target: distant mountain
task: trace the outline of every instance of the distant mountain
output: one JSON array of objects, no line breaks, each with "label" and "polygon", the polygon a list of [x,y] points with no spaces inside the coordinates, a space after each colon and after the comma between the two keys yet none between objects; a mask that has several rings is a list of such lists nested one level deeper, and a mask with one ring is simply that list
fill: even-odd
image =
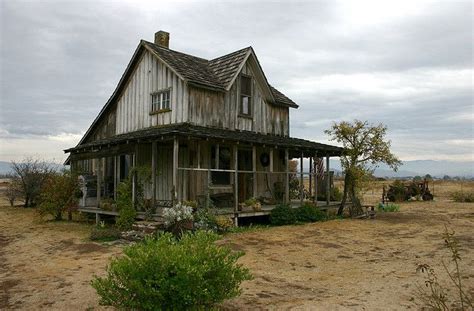
[{"label": "distant mountain", "polygon": [[[11,164],[11,162],[1,161],[0,162],[0,175],[2,175],[12,173]],[[49,164],[58,171],[59,171],[65,167],[62,164],[52,163]]]},{"label": "distant mountain", "polygon": [[[455,176],[462,177],[474,177],[474,162],[462,162],[446,161],[424,160],[416,160],[412,161],[403,161],[403,165],[399,167],[399,171],[395,172],[385,165],[382,165],[376,169],[374,175],[378,177],[394,177],[419,176],[425,176],[427,173],[434,177],[442,177],[446,175],[453,177]],[[330,165],[337,170],[341,170],[340,160],[333,160]]]}]

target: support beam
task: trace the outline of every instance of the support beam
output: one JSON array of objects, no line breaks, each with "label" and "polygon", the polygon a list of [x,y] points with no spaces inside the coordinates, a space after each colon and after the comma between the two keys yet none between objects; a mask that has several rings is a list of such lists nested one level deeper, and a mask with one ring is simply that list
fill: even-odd
[{"label": "support beam", "polygon": [[114,200],[115,202],[117,199],[117,188],[118,184],[117,177],[117,156],[114,156],[113,159],[114,160],[113,177],[114,193],[113,192]]},{"label": "support beam", "polygon": [[234,168],[234,222],[237,227],[238,225],[238,203],[239,205],[238,198],[238,150],[237,145],[234,145],[233,148]]},{"label": "support beam", "polygon": [[135,151],[136,152],[132,154],[132,191],[132,205],[135,210],[136,206],[136,181],[137,183],[136,176],[135,168],[136,166],[136,162],[137,154],[136,156],[137,149],[136,147]]},{"label": "support beam", "polygon": [[316,153],[315,152],[314,159],[314,163],[315,167],[314,168],[314,201],[317,207],[318,197],[318,171],[317,167],[319,162],[319,160]]},{"label": "support beam", "polygon": [[313,193],[312,189],[313,171],[313,157],[310,156],[309,159],[309,191],[309,196],[312,197],[312,193]]},{"label": "support beam", "polygon": [[285,149],[285,191],[284,202],[288,204],[289,202],[290,204],[289,193],[289,153],[288,149]]},{"label": "support beam", "polygon": [[156,205],[156,172],[157,152],[157,142],[153,140],[152,145],[152,154],[151,161],[152,161],[151,165],[152,175],[151,173],[152,183],[152,208],[154,209]]},{"label": "support beam", "polygon": [[172,195],[173,199],[173,205],[177,203],[178,195],[177,191],[178,175],[178,171],[179,151],[179,142],[178,138],[174,138],[173,159],[173,174],[172,178],[173,186],[173,191]]},{"label": "support beam", "polygon": [[273,172],[274,170],[274,160],[273,158],[274,154],[274,150],[272,147],[270,150],[269,157],[270,155],[270,159],[269,168],[270,172]]},{"label": "support beam", "polygon": [[257,172],[256,174],[257,168],[257,156],[256,145],[252,146],[252,162],[253,178],[252,176],[253,184],[253,197],[256,198],[257,196]]},{"label": "support beam", "polygon": [[98,158],[97,161],[97,166],[96,171],[97,177],[97,193],[96,197],[97,201],[97,208],[100,208],[101,194],[102,175],[101,165],[102,163],[101,158]]},{"label": "support beam", "polygon": [[220,148],[219,144],[216,144],[215,151],[215,168],[218,169],[219,169],[219,164],[220,152]]},{"label": "support beam", "polygon": [[200,169],[201,167],[201,141],[198,140],[197,143],[197,168]]},{"label": "support beam", "polygon": [[328,205],[329,207],[330,201],[330,184],[331,186],[330,179],[330,157],[328,156],[326,156],[326,194],[326,205]]},{"label": "support beam", "polygon": [[304,183],[303,166],[304,154],[305,153],[301,152],[300,161],[300,205],[302,205],[304,200]]}]

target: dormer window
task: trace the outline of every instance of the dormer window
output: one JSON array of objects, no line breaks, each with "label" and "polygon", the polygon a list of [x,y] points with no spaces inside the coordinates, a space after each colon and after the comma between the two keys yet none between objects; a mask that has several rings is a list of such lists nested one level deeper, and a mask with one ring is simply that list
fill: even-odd
[{"label": "dormer window", "polygon": [[171,109],[171,96],[170,89],[167,89],[162,91],[156,92],[151,94],[151,112],[161,112],[170,111]]},{"label": "dormer window", "polygon": [[241,115],[246,116],[251,116],[251,112],[252,98],[251,96],[252,92],[252,81],[251,77],[245,75],[241,75],[240,80],[240,109],[239,111]]}]

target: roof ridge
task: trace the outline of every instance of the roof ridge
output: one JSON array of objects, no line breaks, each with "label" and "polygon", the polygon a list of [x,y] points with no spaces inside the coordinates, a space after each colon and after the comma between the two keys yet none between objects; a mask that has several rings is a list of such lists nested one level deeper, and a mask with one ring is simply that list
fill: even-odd
[{"label": "roof ridge", "polygon": [[170,51],[176,53],[194,58],[200,60],[204,61],[209,64],[210,60],[200,57],[179,51],[168,48],[163,47],[152,42],[145,40],[141,40],[147,44],[153,45],[155,47],[161,49],[165,51]]},{"label": "roof ridge", "polygon": [[252,46],[247,46],[249,47],[242,48],[238,50],[231,52],[221,56],[219,56],[208,61],[211,62],[212,62],[222,58],[227,57],[231,55],[236,54],[243,51],[244,50],[253,49]]}]

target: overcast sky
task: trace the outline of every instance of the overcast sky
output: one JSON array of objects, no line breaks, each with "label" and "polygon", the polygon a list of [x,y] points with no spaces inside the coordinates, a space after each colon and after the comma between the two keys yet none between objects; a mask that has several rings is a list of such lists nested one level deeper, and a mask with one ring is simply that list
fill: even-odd
[{"label": "overcast sky", "polygon": [[165,30],[171,33],[170,48],[205,58],[213,58],[250,45],[254,48],[269,81],[301,106],[291,112],[291,135],[327,143],[327,137],[323,132],[334,121],[358,119],[387,124],[394,152],[404,160],[423,159],[473,161],[473,9],[471,1],[384,1],[380,0],[368,1],[233,1],[188,2],[172,1],[34,1],[0,0],[1,24],[0,105],[0,161],[17,160],[28,154],[48,159],[64,160],[63,150],[76,144],[112,93],[141,38],[153,41],[154,31]]}]

